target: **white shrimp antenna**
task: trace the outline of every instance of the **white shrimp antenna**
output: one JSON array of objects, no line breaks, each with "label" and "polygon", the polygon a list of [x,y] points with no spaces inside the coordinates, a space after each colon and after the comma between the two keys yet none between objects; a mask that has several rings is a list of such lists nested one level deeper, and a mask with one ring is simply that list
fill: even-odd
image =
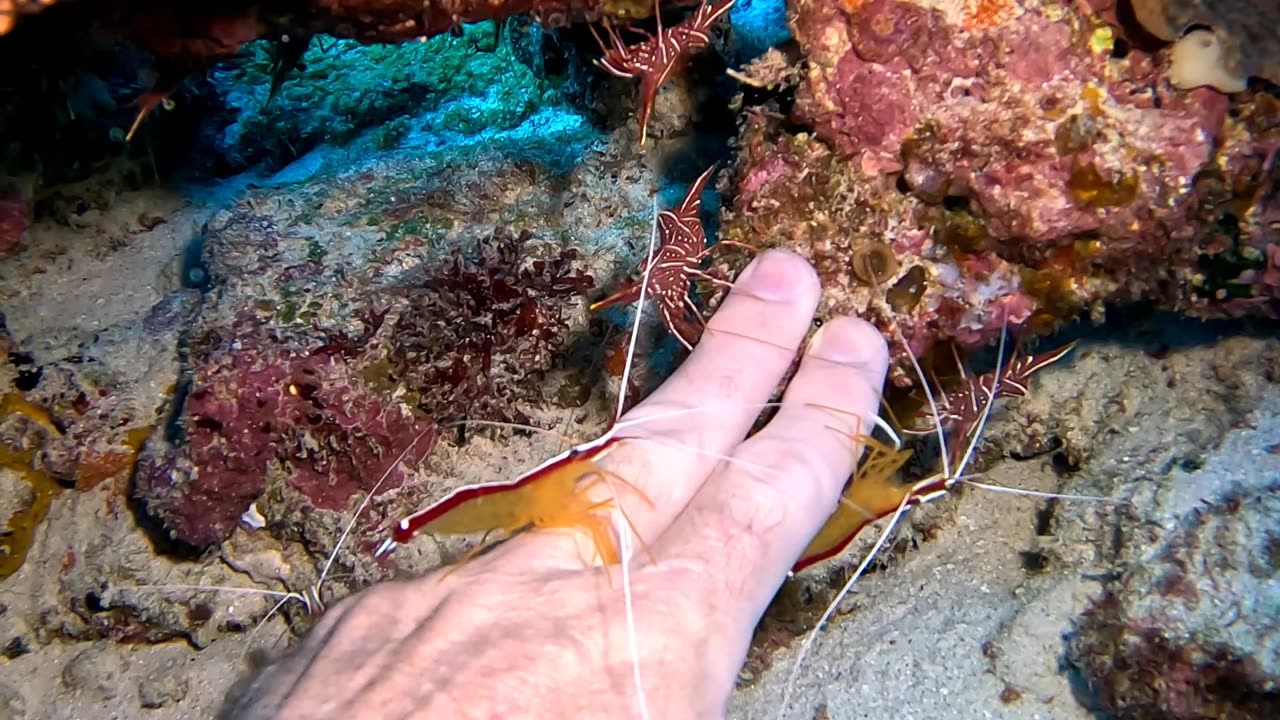
[{"label": "white shrimp antenna", "polygon": [[630,524],[623,517],[621,522],[616,523],[618,528],[620,563],[625,607],[627,636],[632,659],[632,674],[637,696],[638,710],[642,720],[650,720],[639,660],[638,641],[631,587],[629,566],[634,553]]},{"label": "white shrimp antenna", "polygon": [[873,546],[824,612],[813,629],[809,632],[802,643],[788,676],[778,714],[780,720],[786,713],[802,665],[822,629],[835,613],[840,604],[861,577],[887,541],[900,519],[907,509],[914,496],[914,492],[906,493]]},{"label": "white shrimp antenna", "polygon": [[[640,716],[644,720],[649,720],[647,699],[642,680],[637,633],[630,578],[630,565],[633,554],[632,538],[630,527],[624,516],[621,523],[615,520],[619,541],[620,561],[625,609],[627,637],[631,659],[632,673]],[[630,375],[633,367],[635,354],[658,236],[659,222],[658,197],[655,193],[652,205],[652,222],[646,260],[641,280],[641,286],[626,355],[614,421],[609,432],[614,434],[624,411]],[[617,514],[623,514],[620,495],[614,490],[615,501],[619,507]]]},{"label": "white shrimp antenna", "polygon": [[[800,670],[820,632],[880,551],[913,501],[918,502],[917,492],[937,481],[931,477],[922,480],[905,493],[901,502],[890,517],[886,526],[853,574],[832,600],[815,626],[803,640],[786,682],[778,715],[781,719],[787,711]],[[938,405],[924,373],[899,328],[895,324],[894,329],[897,338],[907,350],[907,354],[924,390],[929,406],[934,417],[944,475],[948,489],[957,481],[952,475],[946,439],[946,432],[940,420]],[[1005,335],[1002,331],[995,377],[992,388],[987,394],[980,421],[975,428],[964,456],[958,466],[962,470],[971,459],[987,419],[995,402],[1005,344]],[[929,499],[939,496],[943,493],[934,493]]]},{"label": "white shrimp antenna", "polygon": [[634,318],[623,369],[621,388],[619,392],[618,403],[614,419],[615,425],[620,420],[625,408],[629,378],[634,364],[634,360],[643,313],[643,309],[648,289],[658,235],[659,220],[658,197],[655,193],[652,204],[652,221],[645,265],[641,280],[641,287]]},{"label": "white shrimp antenna", "polygon": [[367,492],[344,529],[323,567],[315,588],[319,600],[319,588],[326,578],[339,550],[353,529],[359,517],[388,477],[403,461],[411,450],[429,433],[434,432],[437,427],[433,424],[429,424],[425,429],[418,433],[410,443],[406,446],[386,469],[371,489]]},{"label": "white shrimp antenna", "polygon": [[133,586],[134,589],[181,590],[201,591],[264,596],[278,600],[248,634],[245,644],[252,648],[253,640],[264,625],[291,600],[299,602],[305,609],[308,615],[317,615],[325,610],[322,595],[322,587],[329,574],[338,553],[353,530],[360,516],[384,482],[426,435],[434,431],[436,426],[431,424],[415,436],[387,468],[368,492],[357,507],[328,556],[314,584],[303,591],[279,591],[260,588],[247,588],[219,585],[175,584],[142,584]]}]

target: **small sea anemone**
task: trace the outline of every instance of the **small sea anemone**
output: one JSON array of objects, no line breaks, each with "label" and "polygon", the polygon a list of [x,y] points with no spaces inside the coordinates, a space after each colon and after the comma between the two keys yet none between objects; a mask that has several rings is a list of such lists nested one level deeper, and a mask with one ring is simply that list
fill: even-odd
[{"label": "small sea anemone", "polygon": [[1162,39],[1174,43],[1169,78],[1173,85],[1184,90],[1209,85],[1225,93],[1244,91],[1249,77],[1257,77],[1280,83],[1280,13],[1275,3],[1259,3],[1252,0],[1220,0],[1210,3],[1203,0],[1131,0],[1134,16],[1144,29]]},{"label": "small sea anemone", "polygon": [[886,301],[895,313],[909,313],[914,311],[926,289],[927,272],[922,265],[913,265],[886,293]]},{"label": "small sea anemone", "polygon": [[898,273],[899,264],[896,256],[890,246],[880,243],[873,243],[856,248],[853,252],[851,258],[852,270],[858,280],[868,285],[874,286],[882,284]]}]

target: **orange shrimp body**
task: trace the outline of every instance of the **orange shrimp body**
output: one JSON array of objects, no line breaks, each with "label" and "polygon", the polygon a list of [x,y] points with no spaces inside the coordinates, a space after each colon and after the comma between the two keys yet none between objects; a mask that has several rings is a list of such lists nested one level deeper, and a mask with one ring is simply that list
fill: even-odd
[{"label": "orange shrimp body", "polygon": [[1075,346],[1073,342],[1062,347],[1040,354],[1019,353],[1006,365],[999,365],[996,370],[978,377],[962,376],[962,384],[949,396],[943,395],[935,408],[935,431],[949,429],[952,436],[965,441],[952,444],[946,459],[951,462],[944,472],[911,485],[894,482],[892,477],[911,455],[911,450],[895,450],[864,434],[850,436],[866,444],[867,454],[841,498],[839,505],[791,570],[796,572],[837,555],[847,547],[861,530],[876,520],[894,515],[900,508],[926,502],[946,493],[958,480],[976,441],[976,437],[990,407],[998,399],[1009,397],[1026,397],[1030,376],[1062,358]]},{"label": "orange shrimp body", "polygon": [[510,482],[464,486],[432,505],[400,521],[377,552],[380,557],[421,532],[437,535],[463,535],[498,532],[497,537],[473,550],[473,554],[526,528],[582,528],[591,536],[598,557],[605,565],[618,562],[619,555],[606,514],[615,507],[615,500],[593,500],[588,492],[609,476],[595,463],[614,447],[620,438],[606,435],[594,441],[571,449]]},{"label": "orange shrimp body", "polygon": [[894,482],[894,475],[913,453],[910,449],[896,450],[870,436],[858,435],[857,440],[866,445],[867,454],[840,499],[839,504],[793,568],[794,573],[841,553],[848,546],[861,530],[874,521],[893,514],[903,502],[903,498],[913,493],[913,486]]}]

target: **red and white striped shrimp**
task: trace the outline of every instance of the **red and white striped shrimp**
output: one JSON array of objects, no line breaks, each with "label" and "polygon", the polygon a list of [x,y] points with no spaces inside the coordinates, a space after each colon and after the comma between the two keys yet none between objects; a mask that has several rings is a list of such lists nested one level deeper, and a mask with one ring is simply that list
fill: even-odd
[{"label": "red and white striped shrimp", "polygon": [[[574,446],[511,481],[463,486],[433,504],[397,522],[390,537],[381,544],[375,554],[381,558],[422,530],[438,535],[451,535],[499,532],[502,539],[524,530],[570,529],[585,530],[595,547],[596,557],[606,568],[615,563],[621,566],[628,640],[639,714],[647,720],[648,713],[639,664],[638,647],[629,573],[633,529],[610,477],[615,477],[595,464],[623,440],[619,433],[627,424],[618,422],[626,406],[627,378],[632,368],[642,315],[638,310],[634,318],[614,419],[607,430],[597,438]],[[641,307],[649,290],[649,282],[657,240],[660,215],[655,197],[647,260],[638,298]],[[612,499],[596,500],[588,494],[603,481],[612,492]],[[618,538],[616,545],[610,527],[616,530]]]},{"label": "red and white striped shrimp", "polygon": [[[595,463],[622,441],[618,421],[626,405],[627,379],[633,364],[641,316],[638,311],[634,317],[613,424],[599,437],[574,446],[510,481],[462,486],[436,502],[400,520],[374,554],[385,556],[420,532],[442,535],[485,534],[496,531],[507,537],[524,529],[579,527],[586,529],[595,544],[597,557],[607,564],[620,556],[607,533],[602,532],[604,519],[615,507],[615,501],[588,501],[585,494],[609,475]],[[641,304],[648,293],[650,273],[658,236],[658,213],[655,199],[646,270],[639,290]]]},{"label": "red and white striped shrimp", "polygon": [[[935,395],[914,356],[908,352],[934,421],[929,431],[937,436],[941,471],[909,485],[891,482],[888,475],[906,459],[883,444],[874,441],[868,445],[868,467],[861,468],[846,493],[851,502],[843,502],[798,563],[797,570],[835,556],[849,544],[860,530],[876,520],[888,518],[888,523],[851,576],[827,607],[815,626],[804,638],[786,679],[778,717],[785,715],[803,664],[817,636],[890,537],[902,517],[909,508],[943,497],[960,483],[1000,491],[1031,495],[1114,502],[1111,498],[1057,495],[979,483],[966,474],[996,400],[1007,397],[1024,397],[1027,392],[1027,382],[1032,374],[1065,356],[1074,345],[1035,355],[1018,354],[1008,363],[1004,362],[1004,339],[1002,335],[995,370],[979,377],[962,376],[962,385],[950,395]],[[860,477],[872,479],[861,491],[857,490]],[[888,507],[895,495],[898,499],[896,507]],[[907,346],[899,331],[898,340]]]},{"label": "red and white striped shrimp", "polygon": [[[627,402],[628,377],[634,365],[636,345],[646,297],[666,287],[655,273],[662,264],[655,262],[658,237],[670,235],[670,213],[659,213],[655,203],[648,255],[634,298],[638,305],[633,321],[613,423],[600,436],[572,447],[510,481],[462,486],[425,508],[400,520],[375,553],[381,558],[423,531],[433,535],[470,535],[498,533],[497,541],[524,531],[577,529],[586,533],[595,548],[595,560],[605,567],[620,566],[626,611],[626,623],[640,716],[648,718],[640,672],[629,575],[633,544],[644,545],[623,508],[618,486],[630,487],[644,503],[649,500],[626,481],[601,468],[598,462],[623,442],[642,440],[625,434],[627,430],[642,423],[691,412],[706,412],[725,409],[721,407],[690,408],[631,420],[620,419]],[[677,310],[684,310],[690,280],[682,269],[678,278],[683,299],[665,298]],[[698,225],[697,237],[701,237],[701,225],[695,212],[699,205],[687,196],[678,213],[689,214]],[[710,170],[695,181],[689,195],[695,198],[710,176]],[[599,486],[606,485],[611,495],[600,500]],[[492,544],[485,541],[469,553],[468,557]],[[761,410],[777,403],[751,404]],[[671,319],[663,314],[664,324]]]}]

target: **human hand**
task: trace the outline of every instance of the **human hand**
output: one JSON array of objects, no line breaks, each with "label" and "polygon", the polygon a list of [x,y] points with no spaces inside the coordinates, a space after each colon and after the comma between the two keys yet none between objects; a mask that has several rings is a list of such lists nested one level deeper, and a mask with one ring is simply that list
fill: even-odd
[{"label": "human hand", "polygon": [[[249,718],[617,718],[640,716],[632,659],[637,661],[650,718],[721,717],[756,624],[793,563],[833,510],[858,454],[850,439],[876,413],[888,358],[880,333],[863,321],[842,317],[826,323],[809,343],[776,415],[763,430],[744,441],[759,412],[785,374],[807,333],[819,296],[819,278],[805,261],[789,252],[767,251],[750,264],[711,321],[701,343],[671,378],[626,417],[645,418],[599,464],[636,487],[653,502],[646,507],[624,491],[618,499],[652,554],[636,552],[629,567],[636,642],[629,642],[622,588],[617,570],[588,565],[594,551],[583,532],[527,531],[451,572],[375,586],[333,607],[289,655],[254,679],[246,693],[224,710],[226,717]],[[677,409],[710,405],[723,410],[672,414]]]}]

